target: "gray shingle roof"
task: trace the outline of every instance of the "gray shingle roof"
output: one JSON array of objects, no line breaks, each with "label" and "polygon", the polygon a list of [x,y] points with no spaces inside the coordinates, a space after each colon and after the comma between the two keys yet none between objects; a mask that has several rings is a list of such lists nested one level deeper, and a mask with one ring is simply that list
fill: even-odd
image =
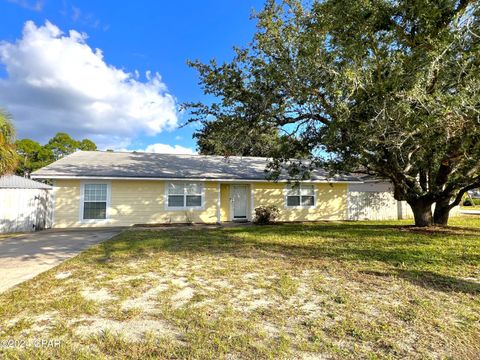
[{"label": "gray shingle roof", "polygon": [[36,181],[18,176],[14,175],[6,175],[0,177],[0,188],[8,188],[13,189],[11,188],[24,189],[51,189],[53,188],[49,185]]},{"label": "gray shingle roof", "polygon": [[[227,158],[220,156],[188,155],[148,153],[85,151],[79,151],[32,173],[32,177],[36,178],[103,177],[121,178],[130,177],[140,178],[183,179],[198,179],[217,180],[221,179],[236,180],[265,180],[265,168],[269,161],[267,158],[253,157],[238,157],[234,156]],[[312,173],[312,181],[333,181],[352,182],[359,181],[357,177],[350,175],[335,176],[334,178],[329,178],[327,172],[320,169]],[[280,180],[287,180],[287,176],[283,175]]]}]

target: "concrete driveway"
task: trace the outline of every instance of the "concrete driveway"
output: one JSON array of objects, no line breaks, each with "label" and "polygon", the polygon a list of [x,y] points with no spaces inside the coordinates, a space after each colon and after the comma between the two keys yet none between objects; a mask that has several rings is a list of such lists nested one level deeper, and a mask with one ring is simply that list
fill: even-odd
[{"label": "concrete driveway", "polygon": [[106,240],[121,232],[123,228],[110,228],[106,229],[87,229],[65,230],[49,230],[21,235],[0,240],[0,293],[15,285],[32,278],[40,273],[45,271],[76,255],[90,246]]}]

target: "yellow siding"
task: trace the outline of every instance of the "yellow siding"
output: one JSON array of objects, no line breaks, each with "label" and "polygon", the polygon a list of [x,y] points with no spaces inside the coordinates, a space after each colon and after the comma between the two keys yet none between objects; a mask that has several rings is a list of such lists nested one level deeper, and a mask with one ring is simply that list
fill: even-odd
[{"label": "yellow siding", "polygon": [[80,200],[80,181],[76,180],[56,180],[54,183],[54,200],[55,204],[54,213],[54,227],[72,227],[79,226]]},{"label": "yellow siding", "polygon": [[306,221],[329,220],[341,220],[347,218],[347,184],[315,184],[316,198],[316,203],[315,207],[303,208],[285,208],[285,183],[256,183],[253,188],[254,194],[254,207],[270,205],[274,205],[278,207],[280,213],[277,221]]},{"label": "yellow siding", "polygon": [[228,184],[221,184],[221,220],[222,222],[229,221],[230,219],[230,185]]},{"label": "yellow siding", "polygon": [[55,227],[107,226],[129,226],[135,224],[174,223],[196,222],[211,223],[217,222],[217,215],[218,193],[217,184],[213,182],[204,182],[205,199],[204,210],[165,210],[165,181],[136,181],[120,180],[111,182],[111,206],[110,219],[97,223],[80,223],[80,181],[68,180],[56,181]]},{"label": "yellow siding", "polygon": [[[100,226],[129,226],[135,224],[202,222],[207,223],[215,223],[218,219],[218,184],[214,182],[204,182],[205,199],[204,210],[186,210],[174,211],[165,209],[165,181],[119,180],[111,181],[111,200],[110,219],[97,223],[81,223],[80,218],[80,180],[56,180],[55,185],[55,203],[54,226],[61,228],[65,227]],[[284,195],[285,183],[251,183],[251,190],[253,194],[253,207],[264,205],[276,205],[280,211],[279,221],[301,221],[334,220],[346,219],[347,205],[347,184],[316,184],[316,206],[312,208],[286,208]],[[221,221],[230,221],[230,184],[221,184],[220,189],[221,200],[220,213]],[[250,206],[250,195],[246,201]]]}]

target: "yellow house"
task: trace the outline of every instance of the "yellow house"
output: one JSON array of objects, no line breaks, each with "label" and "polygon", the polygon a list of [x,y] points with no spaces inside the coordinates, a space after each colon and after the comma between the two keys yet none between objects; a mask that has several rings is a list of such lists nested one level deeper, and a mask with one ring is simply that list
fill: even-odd
[{"label": "yellow house", "polygon": [[122,152],[79,151],[34,172],[31,178],[52,180],[54,188],[54,204],[53,227],[59,228],[101,226],[128,226],[138,224],[179,223],[219,223],[233,221],[252,221],[257,206],[276,205],[280,212],[277,221],[300,221],[341,220],[349,218],[347,200],[349,184],[362,182],[357,178],[349,175],[329,178],[325,172],[320,170],[313,172],[311,180],[303,182],[298,186],[291,186],[286,176],[282,176],[275,182],[265,180],[265,168],[269,159],[250,157],[232,157]]}]

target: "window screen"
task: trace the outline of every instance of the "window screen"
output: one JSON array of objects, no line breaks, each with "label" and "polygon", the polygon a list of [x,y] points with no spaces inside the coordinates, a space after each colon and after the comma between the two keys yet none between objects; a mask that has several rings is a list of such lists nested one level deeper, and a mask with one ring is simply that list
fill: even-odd
[{"label": "window screen", "polygon": [[106,219],[107,199],[107,184],[85,184],[84,189],[83,219]]},{"label": "window screen", "polygon": [[186,208],[191,207],[202,207],[202,185],[198,183],[168,183],[168,196],[167,203],[168,207]]},{"label": "window screen", "polygon": [[287,194],[286,198],[287,206],[291,207],[292,206],[303,206],[307,207],[315,205],[315,201],[314,186],[312,185],[302,185],[294,187],[290,185],[287,189]]}]

